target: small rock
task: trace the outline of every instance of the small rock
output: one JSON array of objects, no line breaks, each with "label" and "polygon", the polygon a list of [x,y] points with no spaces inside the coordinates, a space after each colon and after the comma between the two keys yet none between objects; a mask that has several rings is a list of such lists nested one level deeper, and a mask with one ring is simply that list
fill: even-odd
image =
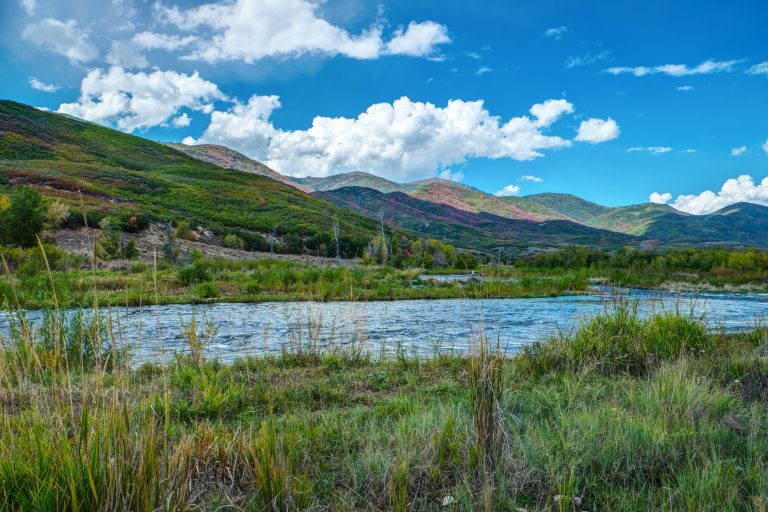
[{"label": "small rock", "polygon": [[447,507],[451,505],[456,501],[454,497],[449,495],[445,496],[442,500],[442,507]]}]

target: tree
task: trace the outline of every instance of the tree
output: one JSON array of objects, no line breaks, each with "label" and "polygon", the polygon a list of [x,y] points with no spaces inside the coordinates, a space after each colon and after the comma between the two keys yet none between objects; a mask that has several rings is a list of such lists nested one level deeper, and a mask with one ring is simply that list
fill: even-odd
[{"label": "tree", "polygon": [[164,240],[162,248],[164,258],[169,262],[176,263],[178,258],[178,249],[176,245],[176,240],[172,224],[169,220],[164,226]]},{"label": "tree", "polygon": [[37,242],[37,236],[43,229],[46,219],[47,208],[41,195],[31,187],[24,187],[15,191],[11,194],[9,206],[0,213],[0,243],[7,245],[14,245],[24,247],[33,247]]},{"label": "tree", "polygon": [[339,237],[340,231],[340,227],[338,219],[334,219],[333,229],[336,249],[336,260],[337,264],[340,263],[341,258]]},{"label": "tree", "polygon": [[[112,216],[108,216],[103,218],[99,225],[101,232],[96,249],[98,256],[105,260],[110,260],[124,257],[123,242],[121,227],[121,221],[117,218]],[[130,250],[132,253],[136,251],[135,246],[131,246]]]}]

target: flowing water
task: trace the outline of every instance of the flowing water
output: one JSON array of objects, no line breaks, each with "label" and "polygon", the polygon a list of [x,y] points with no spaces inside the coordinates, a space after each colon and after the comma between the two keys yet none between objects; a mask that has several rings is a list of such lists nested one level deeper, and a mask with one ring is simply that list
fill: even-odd
[{"label": "flowing water", "polygon": [[[730,331],[753,328],[762,324],[768,314],[768,294],[704,293],[684,293],[632,290],[612,290],[598,287],[595,294],[547,298],[407,300],[383,302],[274,302],[249,304],[225,303],[206,305],[177,305],[115,308],[109,311],[117,339],[131,346],[133,363],[168,359],[175,352],[188,350],[183,325],[189,326],[194,316],[197,332],[207,335],[204,352],[208,356],[231,360],[241,356],[277,353],[283,350],[312,350],[339,347],[367,350],[374,353],[402,350],[429,353],[440,351],[466,352],[480,332],[492,340],[499,340],[506,352],[514,352],[522,346],[559,331],[569,331],[585,318],[610,308],[619,295],[637,302],[641,314],[677,310],[703,319],[708,327]],[[11,318],[6,314],[0,317],[0,333],[7,334]],[[43,313],[32,310],[27,317],[34,323],[40,323]]]}]

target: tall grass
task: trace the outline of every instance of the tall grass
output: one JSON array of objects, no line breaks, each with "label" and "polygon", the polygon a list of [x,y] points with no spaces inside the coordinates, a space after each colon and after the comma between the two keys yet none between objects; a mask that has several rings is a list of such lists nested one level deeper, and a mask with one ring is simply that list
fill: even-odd
[{"label": "tall grass", "polygon": [[720,349],[724,338],[708,335],[702,323],[697,319],[678,311],[658,313],[646,318],[638,314],[638,303],[620,300],[605,312],[588,319],[572,334],[562,332],[548,340],[524,347],[520,360],[525,366],[526,371],[536,374],[541,374],[551,371],[595,371],[605,374],[620,374],[643,375],[663,361],[673,359],[686,354],[695,355],[703,351]]},{"label": "tall grass", "polygon": [[206,341],[214,335],[203,318],[182,326],[191,348],[163,365],[132,366],[108,310],[66,315],[51,307],[40,324],[32,326],[21,308],[10,311],[12,327],[0,349],[0,510],[276,510],[657,510],[760,510],[768,504],[768,442],[763,434],[768,428],[768,368],[765,330],[736,336],[707,332],[696,319],[675,312],[643,318],[632,304],[623,303],[583,323],[574,333],[557,336],[510,358],[502,353],[500,345],[480,336],[467,357],[436,353],[430,357],[401,351],[376,357],[358,345],[326,352],[303,341],[287,347],[282,354],[224,364],[204,356]]}]

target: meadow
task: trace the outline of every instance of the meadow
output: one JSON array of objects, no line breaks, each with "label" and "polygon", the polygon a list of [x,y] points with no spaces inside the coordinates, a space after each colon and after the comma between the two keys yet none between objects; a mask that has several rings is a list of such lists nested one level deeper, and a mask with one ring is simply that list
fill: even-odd
[{"label": "meadow", "polygon": [[240,359],[231,364],[203,358],[203,325],[182,325],[189,347],[167,364],[133,364],[107,309],[64,318],[56,295],[47,295],[47,315],[41,327],[32,327],[17,303],[7,312],[15,322],[0,342],[0,510],[396,510],[765,510],[768,505],[768,413],[765,406],[768,387],[768,329],[732,334],[708,331],[694,319],[675,312],[642,319],[633,304],[620,302],[568,334],[555,334],[517,354],[503,355],[495,341],[479,336],[469,357],[437,352],[427,355],[398,351],[386,357],[363,344],[321,351],[300,346],[276,356]]}]

